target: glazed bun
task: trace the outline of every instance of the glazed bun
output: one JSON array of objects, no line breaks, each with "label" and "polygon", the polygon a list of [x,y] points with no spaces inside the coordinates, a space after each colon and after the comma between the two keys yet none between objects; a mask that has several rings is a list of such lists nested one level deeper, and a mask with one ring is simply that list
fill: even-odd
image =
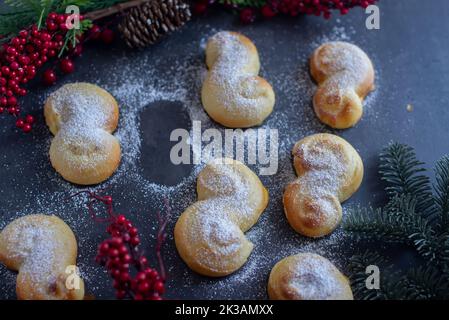
[{"label": "glazed bun", "polygon": [[191,269],[205,276],[217,277],[231,274],[243,266],[247,260],[253,248],[253,244],[247,239],[244,233],[255,224],[266,207],[268,202],[268,193],[257,176],[247,167],[240,162],[229,159],[217,159],[207,165],[199,175],[197,185],[198,201],[187,208],[177,221],[174,232],[176,247],[181,257]]},{"label": "glazed bun", "polygon": [[303,139],[296,144],[293,149],[294,165],[298,178],[286,187],[283,198],[285,214],[291,226],[300,234],[310,237],[320,237],[330,234],[339,224],[342,217],[342,209],[341,204],[357,191],[362,181],[363,175],[363,163],[357,151],[345,140],[332,134],[316,134]]},{"label": "glazed bun", "polygon": [[226,127],[235,128],[246,128],[260,125],[272,112],[275,101],[274,91],[269,83],[264,79],[258,76],[260,65],[258,53],[254,44],[246,37],[238,33],[223,31],[213,36],[208,42],[206,50],[206,63],[209,70],[202,88],[202,102],[206,111],[212,119]]},{"label": "glazed bun", "polygon": [[314,96],[313,101],[314,109],[316,114],[321,121],[333,128],[344,129],[354,126],[360,119],[363,113],[363,100],[374,88],[374,83],[375,75],[373,65],[366,53],[356,46],[346,42],[331,42],[323,44],[313,54],[310,61],[310,68],[312,76],[318,84],[318,88]]},{"label": "glazed bun", "polygon": [[79,300],[84,299],[84,283],[78,276],[78,289],[75,278],[71,282],[70,275],[75,276],[74,271],[66,268],[75,267],[77,254],[77,242],[71,229],[59,218],[55,216],[39,215],[28,215],[13,221],[0,232],[0,262],[10,269],[18,272],[16,287],[17,298],[24,300],[60,300],[64,299]]},{"label": "glazed bun", "polygon": [[119,141],[111,134],[117,127],[119,111],[116,100],[106,91],[95,85],[86,83],[73,83],[65,85],[49,96],[44,107],[45,118],[50,131],[55,135],[50,148],[50,159],[53,167],[65,180],[82,185],[89,185],[101,183],[110,177],[116,170],[120,162],[121,152]]},{"label": "glazed bun", "polygon": [[270,274],[268,284],[268,294],[270,299],[275,300],[353,300],[353,294],[348,279],[327,259],[319,255],[311,253],[301,253],[283,259],[274,266]]}]

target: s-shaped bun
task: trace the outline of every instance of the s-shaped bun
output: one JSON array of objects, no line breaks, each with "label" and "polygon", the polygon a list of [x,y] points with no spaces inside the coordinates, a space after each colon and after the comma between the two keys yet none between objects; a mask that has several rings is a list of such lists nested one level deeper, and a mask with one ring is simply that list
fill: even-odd
[{"label": "s-shaped bun", "polygon": [[116,100],[106,91],[96,85],[85,83],[74,83],[65,85],[49,96],[44,107],[45,119],[50,130],[55,136],[52,141],[49,153],[51,162],[56,171],[65,179],[73,183],[84,185],[98,184],[109,178],[115,171],[120,163],[121,151],[119,141],[111,134],[117,127],[119,111]]},{"label": "s-shaped bun", "polygon": [[250,39],[238,33],[232,32],[220,32],[209,39],[206,49],[206,61],[209,71],[204,82],[202,90],[202,102],[206,111],[212,119],[226,127],[235,128],[246,128],[260,125],[272,112],[275,101],[274,91],[269,83],[264,79],[258,76],[260,65],[257,49]]},{"label": "s-shaped bun", "polygon": [[240,162],[230,159],[217,159],[207,165],[199,174],[197,184],[198,201],[188,207],[180,217],[175,226],[174,235],[176,246],[181,257],[191,269],[203,275],[214,277],[229,275],[237,270],[245,264],[253,248],[253,244],[243,234],[255,224],[266,207],[268,202],[268,193],[257,176],[247,167]]},{"label": "s-shaped bun", "polygon": [[310,67],[312,76],[318,84],[318,88],[313,99],[314,110],[320,120],[331,127],[339,129],[345,129],[354,126],[361,118],[363,111],[363,101],[367,94],[374,89],[374,69],[371,61],[364,51],[352,44],[344,42],[332,42],[321,45],[313,54],[310,61]]},{"label": "s-shaped bun", "polygon": [[275,300],[353,300],[353,294],[347,278],[327,259],[319,255],[311,253],[301,253],[283,259],[274,266],[270,274],[268,285],[268,290],[269,298]]},{"label": "s-shaped bun", "polygon": [[39,215],[28,215],[15,220],[5,227],[0,233],[0,262],[5,264],[8,269],[18,271],[16,286],[17,298],[23,300],[60,300],[64,299],[75,300],[82,300],[84,296],[84,282],[78,277],[79,286],[77,289],[75,277],[72,282],[69,276],[76,277],[75,270],[68,270],[67,267],[75,268],[77,253],[77,242],[71,229],[62,220],[55,216]]},{"label": "s-shaped bun", "polygon": [[363,176],[363,163],[357,151],[345,140],[332,134],[317,134],[305,138],[296,144],[293,149],[294,165],[298,178],[286,187],[283,198],[285,214],[290,224],[297,232],[309,237],[322,237],[332,232],[340,223],[342,216],[342,209],[341,204],[355,193],[361,184]]}]

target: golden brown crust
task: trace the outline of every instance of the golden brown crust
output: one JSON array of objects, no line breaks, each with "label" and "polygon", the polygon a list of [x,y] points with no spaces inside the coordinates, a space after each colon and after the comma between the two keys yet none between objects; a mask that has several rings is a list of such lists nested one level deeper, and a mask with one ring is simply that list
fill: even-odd
[{"label": "golden brown crust", "polygon": [[268,283],[268,294],[270,299],[275,300],[353,300],[353,295],[347,278],[328,260],[321,256],[311,253],[301,253],[283,259],[276,264],[271,271]]},{"label": "golden brown crust", "polygon": [[218,277],[231,274],[245,264],[253,248],[253,244],[243,234],[255,224],[266,207],[268,202],[268,193],[258,178],[250,169],[240,162],[228,159],[217,159],[207,165],[199,175],[197,184],[198,196],[198,201],[187,208],[177,221],[174,232],[175,243],[180,256],[191,269],[200,274],[212,277]]},{"label": "golden brown crust", "polygon": [[275,96],[271,85],[264,79],[258,76],[260,65],[257,49],[250,39],[236,32],[220,32],[211,38],[208,42],[206,50],[206,61],[209,71],[202,88],[202,102],[206,111],[212,119],[227,127],[236,128],[245,128],[260,125],[272,112],[275,101]]},{"label": "golden brown crust", "polygon": [[75,274],[66,267],[75,268],[77,253],[77,245],[75,237],[72,231],[62,220],[55,216],[39,215],[28,215],[13,221],[0,232],[0,262],[10,269],[18,272],[16,288],[17,298],[23,300],[56,300],[65,299],[82,300],[84,296],[84,282],[79,278],[79,288],[68,288],[65,283],[76,284],[68,277]]},{"label": "golden brown crust", "polygon": [[86,83],[72,83],[62,87],[51,95],[47,100],[44,107],[44,113],[48,127],[55,136],[50,147],[50,159],[53,167],[65,179],[73,183],[84,185],[90,185],[100,183],[107,179],[115,172],[119,165],[121,156],[120,142],[112,135],[117,126],[119,113],[117,101],[105,90],[95,85]]},{"label": "golden brown crust", "polygon": [[285,214],[291,226],[300,234],[311,237],[322,237],[332,232],[341,221],[342,211],[341,203],[348,199],[360,186],[363,176],[363,163],[358,153],[350,144],[340,137],[329,134],[317,134],[305,138],[297,143],[293,149],[294,165],[298,179],[286,186],[283,198]]},{"label": "golden brown crust", "polygon": [[371,60],[361,49],[354,45],[344,42],[330,42],[322,45],[314,52],[310,60],[310,68],[311,74],[319,86],[313,98],[313,103],[315,112],[320,120],[324,123],[334,128],[345,129],[354,126],[361,118],[363,111],[363,101],[367,94],[374,89],[374,69]]}]

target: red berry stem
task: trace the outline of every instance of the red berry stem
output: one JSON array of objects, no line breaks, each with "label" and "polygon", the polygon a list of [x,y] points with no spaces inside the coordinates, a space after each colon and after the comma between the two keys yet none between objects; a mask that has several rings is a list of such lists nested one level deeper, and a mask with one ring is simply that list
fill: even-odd
[{"label": "red berry stem", "polygon": [[271,18],[279,14],[294,16],[301,14],[322,16],[326,19],[331,18],[331,11],[337,10],[343,15],[347,14],[349,10],[358,6],[364,8],[380,0],[267,0],[263,3],[258,2],[258,6],[251,6],[246,3],[242,5],[237,1],[229,0],[225,1],[203,0],[196,0],[193,6],[193,12],[198,15],[204,14],[210,6],[215,4],[220,5],[227,9],[235,10],[239,11],[240,21],[245,24],[251,23],[255,21],[258,15],[267,18]]},{"label": "red berry stem", "polygon": [[[82,194],[87,194],[88,198],[87,208],[92,218],[97,222],[108,222],[107,233],[111,236],[99,245],[96,260],[99,264],[105,266],[109,273],[113,279],[113,286],[116,291],[116,297],[119,299],[131,298],[137,300],[161,300],[165,289],[166,274],[161,252],[162,246],[166,238],[166,228],[170,215],[170,207],[167,199],[165,203],[168,212],[165,216],[161,216],[160,212],[156,213],[159,225],[156,240],[156,254],[159,265],[159,271],[148,266],[148,261],[140,247],[140,240],[138,230],[124,215],[115,213],[113,209],[113,201],[112,197],[107,195],[102,196],[90,191],[81,191],[71,196],[72,197]],[[103,204],[106,209],[106,218],[99,218],[94,208],[95,203]],[[130,267],[134,267],[135,271],[133,273]]]}]

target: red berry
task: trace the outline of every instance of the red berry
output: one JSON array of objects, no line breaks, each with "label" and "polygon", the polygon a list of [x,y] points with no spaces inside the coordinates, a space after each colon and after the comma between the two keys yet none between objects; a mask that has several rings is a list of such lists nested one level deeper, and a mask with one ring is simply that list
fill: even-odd
[{"label": "red berry", "polygon": [[68,74],[72,73],[74,70],[74,64],[70,59],[66,58],[64,59],[62,59],[60,63],[60,68],[63,73]]},{"label": "red berry", "polygon": [[32,126],[29,124],[25,124],[22,129],[24,131],[22,132],[28,133],[32,130]]},{"label": "red berry", "polygon": [[119,256],[119,251],[117,249],[111,248],[108,253],[110,257],[114,257],[112,258]]},{"label": "red berry", "polygon": [[124,299],[126,296],[127,292],[124,290],[118,290],[116,293],[116,298],[122,300],[120,299]]},{"label": "red berry", "polygon": [[66,19],[64,15],[62,14],[58,14],[60,15],[56,15],[53,20],[56,20],[54,21],[58,24],[61,24],[65,22]]},{"label": "red berry", "polygon": [[48,86],[52,85],[56,82],[57,78],[55,73],[54,70],[50,69],[47,69],[43,74],[43,80],[44,84],[48,85]]},{"label": "red berry", "polygon": [[148,282],[144,282],[140,284],[139,283],[138,290],[141,293],[146,293],[150,288],[150,286]]},{"label": "red berry", "polygon": [[17,110],[15,107],[9,107],[8,109],[8,113],[12,115],[16,114]]},{"label": "red berry", "polygon": [[90,28],[89,35],[92,40],[98,40],[100,38],[101,34],[101,30],[99,26],[98,25],[94,25]]},{"label": "red berry", "polygon": [[132,237],[130,241],[130,242],[133,246],[137,246],[140,242],[140,241],[139,237],[135,236],[136,237]]},{"label": "red berry", "polygon": [[24,120],[22,119],[17,119],[16,123],[16,127],[19,128],[23,128],[25,124]]},{"label": "red berry", "polygon": [[275,16],[276,14],[276,13],[270,5],[264,5],[261,9],[261,11],[262,15],[266,18],[271,18]]},{"label": "red berry", "polygon": [[4,111],[4,108],[2,107],[0,107],[0,113],[1,115]]},{"label": "red berry", "polygon": [[109,249],[109,244],[106,242],[104,242],[100,245],[99,250],[102,254],[103,254],[107,253]]},{"label": "red berry", "polygon": [[164,283],[161,281],[157,281],[154,285],[154,290],[160,294],[161,296],[164,292]]},{"label": "red berry", "polygon": [[73,50],[73,55],[76,57],[81,55],[83,51],[83,46],[80,44],[78,44]]},{"label": "red berry", "polygon": [[103,199],[104,203],[109,205],[110,204],[111,204],[113,200],[111,196],[104,196]]},{"label": "red berry", "polygon": [[112,43],[114,39],[114,32],[110,29],[104,29],[101,34],[101,41],[102,39],[103,43],[108,44]]},{"label": "red berry", "polygon": [[113,239],[112,237],[111,243],[113,246],[118,247],[122,245],[123,243],[123,242],[122,238],[118,237],[114,237]]},{"label": "red berry", "polygon": [[28,31],[24,30],[22,30],[19,32],[19,36],[23,38],[26,38],[28,35]]},{"label": "red berry", "polygon": [[240,21],[245,24],[249,24],[255,21],[256,16],[254,10],[250,8],[246,8],[240,11]]},{"label": "red berry", "polygon": [[205,2],[198,2],[194,4],[193,11],[195,15],[201,15],[205,13],[206,13],[208,6],[209,5]]},{"label": "red berry", "polygon": [[25,122],[29,124],[33,124],[34,122],[34,117],[31,115],[27,115],[25,118]]},{"label": "red berry", "polygon": [[10,71],[9,67],[5,66],[4,65],[1,69],[2,75],[9,75]]},{"label": "red berry", "polygon": [[144,273],[146,272],[139,272],[136,277],[136,279],[138,282],[142,282],[146,280],[147,278],[146,274]]},{"label": "red berry", "polygon": [[137,228],[133,227],[134,228],[129,229],[129,232],[130,236],[134,237],[135,236],[139,233],[138,232]]},{"label": "red berry", "polygon": [[10,96],[8,99],[8,103],[6,103],[10,106],[16,106],[17,104],[17,100],[14,96]]},{"label": "red berry", "polygon": [[117,223],[122,224],[124,224],[127,220],[125,216],[123,215],[119,215],[117,218]]}]

